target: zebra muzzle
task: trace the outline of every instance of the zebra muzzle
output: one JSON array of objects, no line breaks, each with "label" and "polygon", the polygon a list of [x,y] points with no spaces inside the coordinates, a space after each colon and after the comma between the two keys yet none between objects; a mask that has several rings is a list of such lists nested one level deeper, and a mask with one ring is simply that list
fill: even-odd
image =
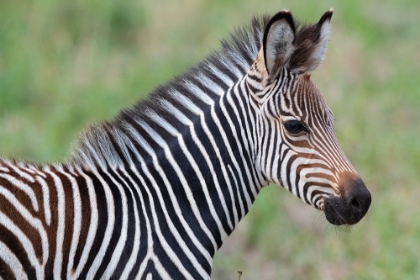
[{"label": "zebra muzzle", "polygon": [[325,199],[324,212],[327,219],[331,224],[338,225],[344,225],[342,224],[352,225],[357,223],[366,215],[371,203],[371,195],[364,183],[360,178],[355,179],[348,179],[344,182],[342,194],[340,197],[329,197]]}]

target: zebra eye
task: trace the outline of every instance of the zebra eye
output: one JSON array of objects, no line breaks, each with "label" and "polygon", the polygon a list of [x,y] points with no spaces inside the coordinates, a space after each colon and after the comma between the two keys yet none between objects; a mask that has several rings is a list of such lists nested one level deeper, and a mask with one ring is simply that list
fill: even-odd
[{"label": "zebra eye", "polygon": [[308,132],[309,132],[309,129],[301,122],[297,120],[289,120],[284,123],[284,126],[289,133],[293,134],[297,134],[303,131]]}]

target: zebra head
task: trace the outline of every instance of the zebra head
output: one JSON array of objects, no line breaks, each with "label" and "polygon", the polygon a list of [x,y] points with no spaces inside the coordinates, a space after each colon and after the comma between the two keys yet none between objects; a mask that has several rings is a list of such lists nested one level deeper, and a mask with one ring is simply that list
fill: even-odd
[{"label": "zebra head", "polygon": [[367,212],[371,202],[370,194],[360,177],[339,147],[334,130],[333,115],[316,86],[311,80],[309,72],[315,69],[323,59],[329,35],[332,10],[325,13],[318,23],[297,29],[291,13],[283,10],[274,16],[267,24],[264,31],[262,45],[256,59],[252,65],[247,77],[248,88],[251,93],[251,103],[256,112],[257,139],[256,158],[257,167],[268,183],[281,185],[310,205],[324,211],[328,221],[336,225],[357,223]]}]

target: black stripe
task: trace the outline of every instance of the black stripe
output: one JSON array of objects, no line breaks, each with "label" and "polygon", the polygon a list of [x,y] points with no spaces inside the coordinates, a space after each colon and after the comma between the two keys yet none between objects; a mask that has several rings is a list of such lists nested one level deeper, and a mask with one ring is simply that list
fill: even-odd
[{"label": "black stripe", "polygon": [[[134,190],[136,186],[133,185],[129,179],[121,172],[117,172],[118,176],[114,174],[114,178],[121,186],[124,190],[127,201],[127,217],[128,221],[127,226],[127,235],[124,248],[119,259],[120,260],[112,260],[118,262],[118,264],[115,268],[114,276],[117,277],[121,275],[130,257],[133,250],[134,249],[132,245],[135,241],[135,215],[134,211],[140,212],[139,210],[134,208],[134,202],[135,196],[133,200],[133,198],[136,194]],[[129,191],[132,190],[133,194]]]},{"label": "black stripe", "polygon": [[74,268],[77,267],[82,256],[83,249],[86,247],[87,237],[90,225],[92,214],[91,206],[89,198],[89,194],[85,178],[80,175],[75,177],[77,185],[80,194],[82,214],[81,217],[82,218],[81,225],[82,225],[81,232],[79,238],[77,247],[74,258]]},{"label": "black stripe", "polygon": [[102,183],[99,180],[93,173],[87,171],[84,173],[92,179],[92,180],[95,191],[97,201],[98,221],[98,226],[94,240],[86,263],[84,267],[81,272],[80,277],[83,278],[87,278],[87,274],[99,250],[103,240],[108,222],[108,214],[105,194]]},{"label": "black stripe", "polygon": [[[2,259],[0,257],[0,277],[3,279],[15,279],[13,272],[13,271],[9,265]],[[0,235],[1,233],[1,228],[0,230]],[[32,276],[35,277],[35,275]]]},{"label": "black stripe", "polygon": [[[1,241],[6,244],[12,253],[18,258],[22,265],[25,273],[28,275],[28,279],[36,279],[36,273],[35,269],[31,265],[26,252],[20,242],[16,235],[7,228],[0,224],[0,231]],[[4,279],[14,279],[12,278],[8,278],[6,273],[9,271],[7,266],[2,267],[2,263],[0,261],[0,274],[1,276],[5,275]],[[13,217],[10,217],[12,220],[19,220],[21,225],[20,228],[23,232],[25,228],[26,224],[21,217],[18,216],[13,219]],[[1,205],[3,206],[10,207],[14,208],[15,207],[9,204],[10,203],[6,203]],[[31,244],[35,247],[41,244],[33,243]],[[5,270],[4,275],[2,270]],[[30,226],[26,228],[31,229]]]},{"label": "black stripe", "polygon": [[104,256],[97,272],[94,278],[100,278],[106,269],[111,260],[112,255],[115,250],[121,235],[122,228],[123,214],[122,207],[123,209],[122,200],[122,195],[115,184],[112,180],[109,171],[104,172],[99,170],[99,174],[104,180],[108,184],[112,194],[114,202],[115,216],[115,220],[111,238],[109,242]]}]

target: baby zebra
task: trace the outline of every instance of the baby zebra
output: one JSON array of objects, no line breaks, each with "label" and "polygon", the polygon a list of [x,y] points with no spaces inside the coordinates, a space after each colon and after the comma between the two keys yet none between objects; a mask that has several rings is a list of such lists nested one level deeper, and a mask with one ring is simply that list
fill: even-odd
[{"label": "baby zebra", "polygon": [[121,111],[115,119],[88,128],[81,138],[70,160],[64,163],[39,165],[8,159],[0,159],[0,279],[72,279],[77,278],[100,279],[210,279],[213,257],[226,238],[247,213],[262,187],[272,183],[282,186],[308,204],[324,212],[327,220],[336,225],[357,223],[367,212],[371,202],[371,196],[365,185],[338,145],[334,130],[333,117],[320,92],[310,78],[310,74],[323,60],[329,35],[332,10],[326,12],[316,24],[298,27],[290,12],[284,10],[271,17],[254,18],[249,26],[238,30],[222,43],[221,50],[211,55],[196,67],[157,89],[132,107]]}]

